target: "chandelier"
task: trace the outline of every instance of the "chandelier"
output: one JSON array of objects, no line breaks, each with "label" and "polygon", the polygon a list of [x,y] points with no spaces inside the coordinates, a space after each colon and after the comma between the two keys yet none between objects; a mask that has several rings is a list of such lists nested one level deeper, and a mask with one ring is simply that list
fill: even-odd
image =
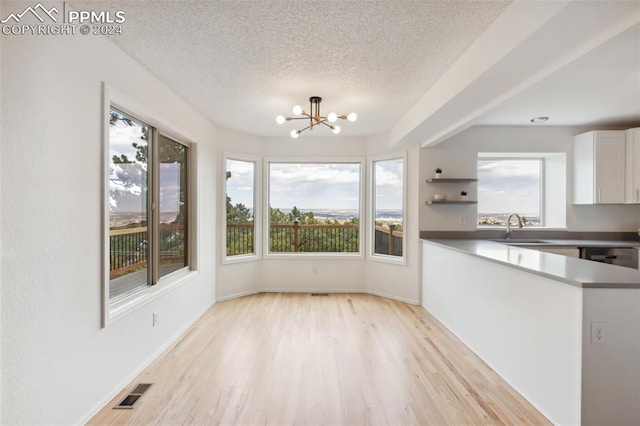
[{"label": "chandelier", "polygon": [[340,133],[340,126],[333,124],[339,119],[346,119],[352,122],[356,121],[357,117],[356,113],[352,112],[348,114],[341,115],[331,112],[326,116],[322,116],[320,112],[320,104],[323,98],[316,96],[309,97],[310,107],[309,112],[304,111],[300,105],[294,106],[292,110],[294,116],[284,116],[280,115],[276,117],[276,121],[278,124],[282,124],[287,121],[296,120],[309,120],[309,126],[299,130],[292,130],[290,134],[293,139],[297,138],[304,130],[313,130],[314,126],[324,125],[330,128],[334,134]]}]

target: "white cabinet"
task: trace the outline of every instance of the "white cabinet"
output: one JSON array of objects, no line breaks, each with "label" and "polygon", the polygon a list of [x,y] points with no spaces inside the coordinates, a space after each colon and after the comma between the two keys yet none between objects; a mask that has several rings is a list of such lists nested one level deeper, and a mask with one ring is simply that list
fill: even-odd
[{"label": "white cabinet", "polygon": [[634,128],[626,131],[626,162],[625,197],[625,203],[640,204],[640,128]]},{"label": "white cabinet", "polygon": [[625,131],[592,131],[574,136],[574,168],[573,172],[574,204],[624,204],[625,196]]}]

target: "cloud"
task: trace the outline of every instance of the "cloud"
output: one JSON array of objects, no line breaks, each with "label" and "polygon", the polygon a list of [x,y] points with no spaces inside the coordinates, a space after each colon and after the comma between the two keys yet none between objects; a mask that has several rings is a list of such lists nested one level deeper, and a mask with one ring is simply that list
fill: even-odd
[{"label": "cloud", "polygon": [[251,208],[253,207],[254,199],[254,184],[255,162],[237,160],[227,159],[226,167],[226,171],[232,175],[226,181],[226,191],[233,204],[241,203]]},{"label": "cloud", "polygon": [[478,160],[478,196],[479,202],[478,209],[480,213],[540,213],[541,165],[539,160],[519,159],[517,160]]},{"label": "cloud", "polygon": [[133,147],[133,143],[142,144],[148,143],[142,139],[143,133],[142,126],[134,122],[134,126],[130,126],[123,122],[119,121],[109,127],[109,136],[110,156],[125,154],[130,160],[134,160],[137,152],[137,149]]},{"label": "cloud", "polygon": [[269,163],[269,170],[269,201],[271,206],[277,208],[290,208],[294,206],[304,209],[358,209],[360,194],[360,163]]},{"label": "cloud", "polygon": [[401,159],[376,161],[375,163],[374,170],[375,192],[375,204],[376,210],[381,209],[390,210],[388,209],[401,210],[403,207],[403,165],[404,161]]}]

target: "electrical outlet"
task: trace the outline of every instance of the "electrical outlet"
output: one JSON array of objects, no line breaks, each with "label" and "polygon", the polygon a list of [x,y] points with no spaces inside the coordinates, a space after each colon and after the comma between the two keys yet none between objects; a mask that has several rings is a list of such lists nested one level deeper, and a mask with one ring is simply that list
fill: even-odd
[{"label": "electrical outlet", "polygon": [[158,314],[155,312],[154,311],[152,318],[152,324],[154,328],[157,324],[158,320]]},{"label": "electrical outlet", "polygon": [[468,217],[464,216],[463,216],[459,218],[459,224],[462,225],[466,225],[468,221]]},{"label": "electrical outlet", "polygon": [[606,330],[606,322],[591,322],[591,344],[605,344],[607,335]]}]

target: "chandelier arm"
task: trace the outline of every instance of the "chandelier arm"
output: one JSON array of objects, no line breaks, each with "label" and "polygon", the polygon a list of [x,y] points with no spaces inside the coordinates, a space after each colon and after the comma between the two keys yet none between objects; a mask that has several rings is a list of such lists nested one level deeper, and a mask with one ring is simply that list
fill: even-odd
[{"label": "chandelier arm", "polygon": [[[279,120],[285,117],[285,121],[300,120],[308,120],[308,126],[302,129],[294,131],[298,134],[307,130],[313,130],[313,127],[321,124],[326,126],[333,130],[336,134],[340,132],[340,127],[336,125],[334,121],[329,122],[329,116],[321,116],[321,106],[322,98],[318,96],[311,96],[309,99],[310,111],[306,112],[299,106],[294,107],[294,111],[302,110],[296,117],[288,116],[286,117],[278,116],[276,120],[280,124]],[[355,121],[355,112],[353,120],[348,119],[351,114],[342,114],[340,115],[332,113],[328,115],[332,117],[336,115],[336,119],[343,119],[343,120]]]}]

